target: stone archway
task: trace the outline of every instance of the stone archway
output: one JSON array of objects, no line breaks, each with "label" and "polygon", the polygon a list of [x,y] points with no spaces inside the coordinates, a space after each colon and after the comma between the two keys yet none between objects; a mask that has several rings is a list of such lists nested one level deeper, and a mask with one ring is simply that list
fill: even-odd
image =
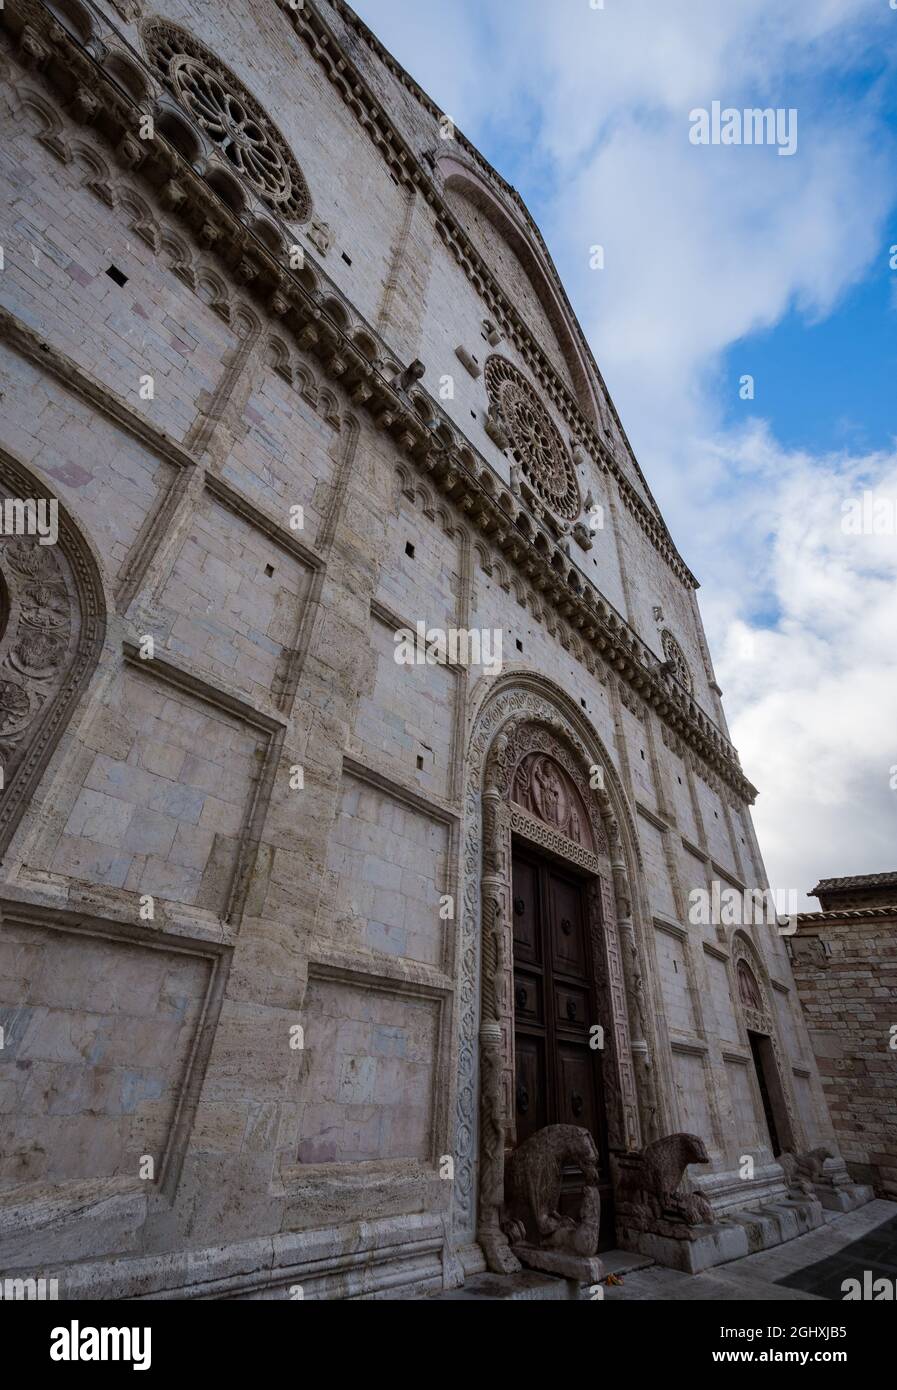
[{"label": "stone archway", "polygon": [[586,873],[590,941],[597,998],[606,1017],[604,1063],[610,1144],[617,1152],[635,1149],[659,1137],[657,1096],[645,988],[633,912],[632,881],[642,870],[633,820],[607,751],[560,691],[544,678],[508,678],[491,693],[478,717],[470,744],[465,802],[464,889],[461,945],[457,1173],[459,1187],[458,1225],[474,1232],[492,1270],[510,1273],[519,1267],[500,1228],[506,1150],[514,1133],[511,852],[513,835]]},{"label": "stone archway", "polygon": [[786,1068],[784,1064],[771,1002],[767,975],[756,949],[746,935],[739,931],[734,934],[732,945],[732,965],[735,987],[734,996],[740,1011],[744,1041],[755,1050],[750,1037],[765,1039],[765,1068],[775,1115],[775,1126],[782,1152],[797,1151],[799,1144],[799,1133]]},{"label": "stone archway", "polygon": [[[0,807],[0,852],[5,851],[43,771],[99,659],[105,633],[106,609],[102,580],[93,554],[71,516],[34,473],[0,450],[0,497],[11,504],[9,515],[12,525],[0,527],[0,754],[6,786]],[[27,533],[28,506],[40,500],[54,506],[59,534],[52,543],[43,544],[39,536]]]}]

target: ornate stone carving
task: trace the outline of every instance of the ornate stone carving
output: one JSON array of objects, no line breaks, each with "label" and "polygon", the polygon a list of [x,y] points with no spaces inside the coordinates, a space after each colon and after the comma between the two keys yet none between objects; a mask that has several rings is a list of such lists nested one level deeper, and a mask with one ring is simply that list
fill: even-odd
[{"label": "ornate stone carving", "polygon": [[709,1159],[703,1140],[692,1134],[678,1133],[649,1144],[641,1153],[623,1155],[618,1159],[617,1210],[620,1223],[635,1230],[682,1236],[686,1228],[713,1221],[713,1212],[705,1198],[697,1193],[683,1193],[678,1190],[687,1166],[692,1163],[707,1164]]},{"label": "ornate stone carving", "polygon": [[111,0],[112,5],[122,18],[127,21],[137,21],[141,15],[141,4],[136,0]]},{"label": "ornate stone carving", "polygon": [[167,21],[152,19],[142,26],[143,41],[152,67],[209,138],[270,208],[292,221],[305,222],[311,214],[311,198],[306,181],[283,136],[254,97],[221,61],[186,31]]},{"label": "ornate stone carving", "polygon": [[532,386],[510,361],[494,354],[486,361],[485,378],[490,404],[490,415],[496,416],[525,478],[536,492],[558,516],[570,521],[577,520],[581,511],[580,494],[572,462],[558,430]]},{"label": "ornate stone carving", "polygon": [[690,694],[693,690],[693,681],[689,665],[679,644],[671,632],[666,629],[662,632],[662,644],[665,657],[674,675]]},{"label": "ornate stone carving", "polygon": [[739,991],[739,996],[743,1005],[758,1012],[763,1012],[763,1005],[758,985],[752,971],[745,960],[740,960],[737,966],[736,973]]},{"label": "ornate stone carving", "polygon": [[799,1195],[816,1196],[814,1184],[834,1185],[832,1177],[824,1172],[825,1163],[835,1158],[827,1147],[819,1147],[799,1156],[790,1151],[781,1153],[778,1160],[785,1173],[789,1191]]},{"label": "ornate stone carving", "polygon": [[[528,1243],[535,1246],[590,1256],[597,1252],[600,1220],[600,1176],[599,1155],[589,1130],[574,1125],[552,1125],[540,1130],[516,1149],[507,1162],[505,1177],[506,1204],[502,1215],[502,1228],[512,1244]],[[558,1209],[564,1170],[568,1166],[577,1166],[586,1180],[579,1222],[561,1215]]]},{"label": "ornate stone carving", "polygon": [[[493,693],[477,717],[469,748],[464,830],[464,886],[459,948],[459,1068],[456,1151],[456,1231],[461,1238],[477,1236],[492,1269],[509,1269],[514,1258],[499,1224],[505,1172],[497,1146],[500,1133],[503,1147],[513,1140],[513,1016],[510,1000],[512,945],[510,922],[510,871],[512,827],[556,838],[555,853],[586,858],[595,888],[589,898],[597,986],[607,1038],[613,1042],[604,1061],[612,1142],[639,1144],[639,1103],[631,1054],[626,997],[628,978],[617,935],[617,910],[610,866],[611,853],[624,865],[618,873],[627,912],[632,910],[618,823],[624,825],[634,864],[639,864],[634,822],[604,750],[587,751],[570,721],[559,714],[566,698],[546,680],[529,677],[519,687],[507,681]],[[516,770],[525,759],[537,754],[551,759],[578,795],[595,852],[589,852],[510,799]],[[475,1193],[473,1180],[477,1134],[477,1038],[479,1042],[479,1184]],[[601,788],[590,788],[588,770],[597,762],[606,769]]]},{"label": "ornate stone carving", "polygon": [[539,752],[526,754],[516,766],[511,795],[516,803],[537,816],[547,825],[555,829],[578,845],[590,850],[594,849],[586,812],[580,796],[571,779],[553,758]]},{"label": "ornate stone carving", "polygon": [[[0,535],[0,752],[5,788],[0,805],[0,849],[5,848],[27,804],[29,796],[99,656],[105,624],[101,582],[93,558],[61,505],[58,510],[58,542],[43,546],[37,537],[12,534]],[[7,455],[0,453],[0,479],[6,499],[36,499],[47,495],[37,478]]]}]

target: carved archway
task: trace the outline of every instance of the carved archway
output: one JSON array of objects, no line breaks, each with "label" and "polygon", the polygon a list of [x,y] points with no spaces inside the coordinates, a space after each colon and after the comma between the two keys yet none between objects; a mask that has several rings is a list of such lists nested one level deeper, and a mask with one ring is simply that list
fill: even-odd
[{"label": "carved archway", "polygon": [[[4,787],[0,803],[0,853],[4,853],[54,748],[98,660],[104,640],[106,608],[101,577],[93,554],[67,511],[32,472],[0,450],[0,517],[4,524],[0,528],[0,750]],[[21,532],[34,529],[27,517],[37,515],[46,523],[53,513],[33,507],[39,502],[54,504],[57,530],[56,540],[42,544],[40,535]]]},{"label": "carved archway", "polygon": [[652,1040],[633,906],[632,879],[642,871],[634,822],[610,758],[597,736],[567,709],[567,697],[544,678],[505,678],[495,687],[478,716],[470,743],[465,801],[464,888],[461,945],[457,1165],[459,1204],[455,1222],[475,1234],[493,1270],[509,1273],[518,1267],[500,1227],[506,1148],[514,1135],[513,1058],[511,847],[514,834],[586,871],[593,969],[597,996],[606,1017],[604,1063],[610,1145],[616,1151],[632,1150],[659,1137],[657,1091],[652,1062]]},{"label": "carved archway", "polygon": [[800,1132],[796,1119],[789,1076],[780,1044],[771,1000],[768,976],[761,959],[753,944],[743,932],[735,931],[732,944],[732,967],[735,985],[735,1000],[740,1014],[743,1043],[749,1044],[748,1034],[753,1033],[768,1039],[776,1071],[783,1121],[780,1139],[783,1150],[796,1150],[800,1143]]}]

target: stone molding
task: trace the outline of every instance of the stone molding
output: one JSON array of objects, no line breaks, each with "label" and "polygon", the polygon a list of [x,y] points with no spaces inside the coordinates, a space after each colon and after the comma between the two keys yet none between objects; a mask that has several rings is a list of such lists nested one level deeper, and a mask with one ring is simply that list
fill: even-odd
[{"label": "stone molding", "polygon": [[142,659],[139,648],[127,640],[122,645],[122,652],[127,665],[156,680],[169,684],[241,721],[257,731],[263,741],[263,753],[255,787],[250,798],[240,835],[231,878],[221,917],[225,923],[239,923],[242,917],[270,798],[271,791],[287,729],[286,719],[267,713],[218,685],[212,685],[202,676],[158,654],[149,661]]},{"label": "stone molding", "polygon": [[[169,1130],[168,1140],[153,1183],[134,1177],[134,1190],[153,1193],[168,1205],[173,1204],[193,1128],[193,1120],[200,1096],[205,1071],[210,1056],[225,989],[232,946],[211,939],[119,921],[85,911],[64,909],[27,901],[4,893],[0,897],[0,910],[4,922],[145,948],[148,952],[163,951],[176,955],[197,957],[208,963],[209,976],[202,1010]],[[65,1205],[72,1204],[67,1216],[71,1221],[82,1219],[85,1205],[78,1195],[80,1181],[73,1180],[58,1187],[58,1195]],[[115,1195],[116,1179],[100,1180],[101,1190],[107,1188],[106,1199]]]}]

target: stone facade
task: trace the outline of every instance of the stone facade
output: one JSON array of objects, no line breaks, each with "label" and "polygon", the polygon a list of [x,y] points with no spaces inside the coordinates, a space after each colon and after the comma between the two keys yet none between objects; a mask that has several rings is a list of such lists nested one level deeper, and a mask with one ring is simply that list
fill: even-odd
[{"label": "stone facade", "polygon": [[[0,928],[0,1267],[57,1274],[64,1295],[363,1297],[446,1288],[511,1258],[501,1227],[504,1152],[515,1140],[510,851],[521,842],[567,866],[587,884],[591,963],[600,1009],[610,1154],[622,1159],[675,1132],[698,1136],[708,1161],[688,1176],[717,1216],[786,1199],[786,1177],[773,1152],[748,1034],[767,1046],[783,1147],[835,1146],[782,935],[774,925],[692,924],[692,890],[764,888],[766,879],[749,812],[754,793],[729,739],[690,574],[668,533],[537,229],[518,197],[339,0],[233,4],[7,0],[0,12],[2,272],[0,276],[0,466],[7,498],[59,499],[58,544],[5,533],[0,542],[2,924]],[[501,670],[452,659],[396,663],[396,633],[500,633]]]},{"label": "stone facade", "polygon": [[897,872],[824,880],[811,891],[819,899],[822,911],[800,915],[798,931],[790,943],[794,973],[821,1079],[842,1155],[855,1182],[873,1185],[877,1197],[897,1198],[897,953]]}]

